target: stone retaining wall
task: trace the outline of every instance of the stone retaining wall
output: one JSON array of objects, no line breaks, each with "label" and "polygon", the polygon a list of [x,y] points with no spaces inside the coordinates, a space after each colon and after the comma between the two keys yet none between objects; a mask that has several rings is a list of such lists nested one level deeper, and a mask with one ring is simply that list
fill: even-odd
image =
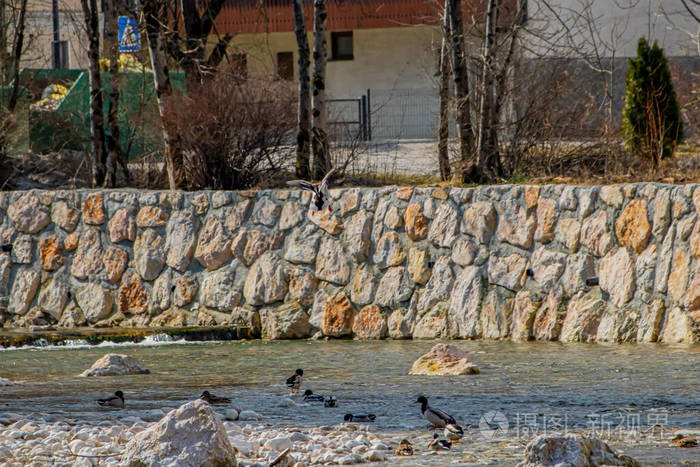
[{"label": "stone retaining wall", "polygon": [[[4,192],[0,194],[0,243],[6,251],[0,252],[0,296],[5,296],[7,307],[0,312],[0,326],[19,329],[34,326],[118,326],[245,325],[271,339],[317,336],[372,338],[473,338],[530,340],[641,342],[699,342],[700,330],[700,187],[645,184],[598,187],[550,186],[490,186],[463,189],[398,187],[331,190],[335,211],[309,215],[309,194],[297,191],[209,192],[65,191]],[[599,286],[586,284],[586,279],[599,277]]]}]

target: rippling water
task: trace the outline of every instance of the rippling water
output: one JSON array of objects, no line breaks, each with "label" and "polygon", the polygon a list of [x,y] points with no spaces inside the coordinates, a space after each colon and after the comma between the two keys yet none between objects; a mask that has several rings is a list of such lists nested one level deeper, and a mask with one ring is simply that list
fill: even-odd
[{"label": "rippling water", "polygon": [[[369,342],[347,341],[243,341],[207,343],[158,343],[151,341],[137,345],[57,347],[10,350],[0,350],[0,376],[23,384],[0,388],[0,411],[31,417],[40,415],[49,420],[64,418],[96,422],[107,419],[149,418],[148,410],[160,408],[166,410],[198,396],[204,389],[233,398],[236,406],[261,412],[266,423],[308,426],[339,423],[345,413],[376,413],[376,429],[389,432],[423,429],[426,425],[414,400],[420,393],[428,396],[431,404],[451,412],[461,424],[477,429],[481,416],[492,410],[504,413],[512,429],[527,420],[539,424],[548,417],[564,420],[568,428],[587,428],[597,416],[615,425],[637,414],[641,427],[658,422],[666,427],[700,428],[700,346],[628,345],[603,345],[469,341],[451,342],[464,349],[481,369],[481,375],[453,377],[408,376],[412,362],[436,343],[432,341],[391,341]],[[152,373],[138,376],[81,378],[76,376],[107,352],[127,353],[137,358]],[[316,405],[287,408],[276,407],[280,398],[288,394],[283,381],[299,367],[305,370],[304,386],[319,394],[336,395],[341,406],[335,410]],[[100,409],[92,400],[112,393],[119,388],[126,394],[127,410]]]}]

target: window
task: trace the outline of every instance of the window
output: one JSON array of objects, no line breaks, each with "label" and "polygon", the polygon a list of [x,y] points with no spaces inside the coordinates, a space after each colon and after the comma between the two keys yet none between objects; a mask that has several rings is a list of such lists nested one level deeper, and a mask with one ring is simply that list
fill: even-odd
[{"label": "window", "polygon": [[280,79],[288,81],[292,81],[294,72],[293,61],[293,52],[277,52],[277,74]]},{"label": "window", "polygon": [[343,31],[341,32],[331,32],[331,44],[332,60],[353,60],[353,31]]},{"label": "window", "polygon": [[237,79],[243,81],[247,80],[247,76],[248,72],[247,67],[247,58],[246,54],[231,54],[231,61],[232,69],[234,74]]}]

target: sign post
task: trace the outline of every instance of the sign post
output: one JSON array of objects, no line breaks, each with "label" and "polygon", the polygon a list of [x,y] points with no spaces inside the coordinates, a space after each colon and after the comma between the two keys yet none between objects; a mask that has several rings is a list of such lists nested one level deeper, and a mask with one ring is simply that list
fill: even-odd
[{"label": "sign post", "polygon": [[119,51],[122,52],[135,52],[140,50],[140,37],[138,29],[138,24],[130,17],[122,16],[118,18],[118,29]]}]

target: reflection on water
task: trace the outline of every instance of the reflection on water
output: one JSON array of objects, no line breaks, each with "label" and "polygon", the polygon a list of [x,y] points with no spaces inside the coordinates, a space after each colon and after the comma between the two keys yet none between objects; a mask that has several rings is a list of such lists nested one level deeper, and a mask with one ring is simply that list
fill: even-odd
[{"label": "reflection on water", "polygon": [[[420,377],[407,375],[413,361],[436,343],[432,341],[328,341],[231,342],[165,345],[153,343],[129,346],[34,349],[0,351],[0,377],[24,383],[20,385],[0,387],[0,412],[13,412],[26,416],[41,415],[49,419],[68,418],[93,422],[109,419],[149,418],[149,410],[160,408],[166,410],[198,396],[204,389],[234,399],[234,405],[262,413],[266,422],[276,424],[314,425],[339,423],[345,413],[376,413],[378,430],[408,430],[425,427],[415,400],[417,394],[426,394],[433,405],[446,409],[464,425],[478,427],[482,415],[490,411],[503,412],[513,427],[525,416],[561,416],[569,428],[586,428],[591,422],[591,414],[603,415],[611,423],[624,419],[626,414],[639,414],[641,426],[650,421],[665,421],[669,427],[697,427],[700,416],[700,346],[627,345],[618,346],[574,344],[471,341],[451,342],[465,350],[482,370],[480,375],[453,377]],[[82,378],[76,376],[107,352],[127,353],[137,358],[152,373],[138,376]],[[304,368],[304,386],[319,394],[337,396],[341,408],[328,409],[315,405],[286,408],[276,407],[281,396],[287,395],[284,380],[298,367]],[[107,410],[97,407],[93,400],[113,393],[118,388],[126,394],[127,411]]]}]

